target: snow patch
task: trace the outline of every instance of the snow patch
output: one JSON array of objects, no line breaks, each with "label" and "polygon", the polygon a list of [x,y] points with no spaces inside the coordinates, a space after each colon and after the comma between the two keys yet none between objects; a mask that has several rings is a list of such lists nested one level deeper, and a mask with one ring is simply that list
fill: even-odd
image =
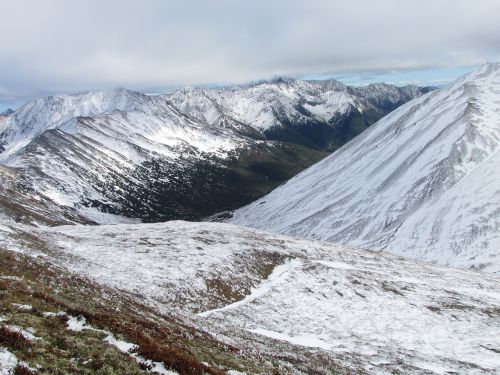
[{"label": "snow patch", "polygon": [[33,341],[40,340],[42,339],[36,336],[35,335],[36,331],[32,328],[27,328],[25,329],[19,326],[15,325],[6,325],[5,328],[6,328],[12,332],[20,333],[24,338],[30,341]]},{"label": "snow patch", "polygon": [[63,311],[59,311],[61,312],[42,312],[42,316],[47,317],[59,317],[66,316],[66,313]]},{"label": "snow patch", "polygon": [[275,267],[273,271],[265,281],[261,285],[256,288],[252,288],[251,293],[242,300],[235,302],[224,307],[207,311],[197,314],[197,315],[202,317],[206,317],[215,312],[220,312],[228,310],[233,309],[251,302],[260,297],[268,293],[272,290],[273,286],[282,281],[291,271],[293,269],[301,266],[302,264],[301,260],[297,259],[293,259],[288,261],[284,264]]},{"label": "snow patch", "polygon": [[12,303],[12,306],[20,310],[30,310],[32,309],[32,305],[28,304],[24,304]]},{"label": "snow patch", "polygon": [[250,332],[269,337],[277,340],[286,341],[296,345],[307,347],[315,347],[327,350],[331,350],[333,346],[322,340],[318,336],[312,335],[306,335],[292,336],[277,332],[261,328],[256,328],[252,329],[248,329]]},{"label": "snow patch", "polygon": [[0,375],[12,375],[14,372],[14,370],[18,364],[18,361],[16,356],[5,348],[0,348]]},{"label": "snow patch", "polygon": [[72,331],[79,332],[80,332],[87,329],[88,330],[96,330],[87,324],[85,317],[81,316],[76,317],[70,316],[67,322],[67,328]]}]

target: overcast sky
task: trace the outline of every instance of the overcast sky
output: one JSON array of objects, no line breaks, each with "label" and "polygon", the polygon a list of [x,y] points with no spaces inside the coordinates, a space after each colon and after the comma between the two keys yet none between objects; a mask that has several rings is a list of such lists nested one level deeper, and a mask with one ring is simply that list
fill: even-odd
[{"label": "overcast sky", "polygon": [[455,72],[490,61],[500,60],[500,0],[282,0],[197,0],[29,0],[2,0],[0,30],[0,103],[13,102],[45,93],[75,91],[116,86],[147,90],[163,90],[170,87],[195,84],[236,83],[284,75],[299,77],[373,77],[419,71],[442,71],[442,79],[447,79],[448,69]]}]

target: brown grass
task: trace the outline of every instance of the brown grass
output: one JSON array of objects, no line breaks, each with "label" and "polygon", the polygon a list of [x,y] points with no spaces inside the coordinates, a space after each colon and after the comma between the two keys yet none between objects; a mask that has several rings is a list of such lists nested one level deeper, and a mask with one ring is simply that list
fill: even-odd
[{"label": "brown grass", "polygon": [[19,332],[3,326],[0,329],[0,344],[1,344],[11,349],[18,350],[24,350],[29,349],[32,345],[31,341],[27,339]]},{"label": "brown grass", "polygon": [[191,354],[188,354],[179,348],[162,345],[145,338],[139,343],[139,347],[134,351],[141,356],[157,362],[162,362],[167,366],[177,371],[181,374],[197,374],[201,375],[206,374],[221,375],[225,374],[225,372],[205,365],[193,358]]},{"label": "brown grass", "polygon": [[[242,365],[257,372],[262,373],[259,359],[248,357],[240,352],[239,348],[220,342],[207,333],[180,321],[174,316],[160,314],[152,308],[139,302],[130,294],[100,286],[86,279],[68,274],[63,270],[39,260],[35,262],[29,257],[4,251],[0,250],[0,274],[18,277],[22,277],[22,281],[0,279],[0,301],[10,295],[9,301],[15,297],[15,302],[33,304],[33,314],[42,314],[36,311],[64,311],[73,316],[83,316],[94,327],[111,331],[117,337],[138,345],[137,353],[147,359],[164,363],[169,368],[183,374],[224,374],[225,372],[218,368],[205,365],[201,362],[213,362],[228,368],[237,368]],[[18,333],[14,336],[6,332],[0,342],[8,341],[13,349],[23,347],[32,344]],[[146,369],[147,364],[142,364],[141,368]],[[1,297],[2,290],[8,293]],[[32,357],[26,352],[27,358]]]},{"label": "brown grass", "polygon": [[[152,321],[136,319],[132,319],[127,322],[122,321],[116,314],[102,313],[94,313],[82,308],[67,306],[66,311],[71,315],[85,317],[90,324],[96,327],[110,330],[122,334],[139,347],[134,351],[144,358],[159,362],[163,362],[167,367],[175,370],[181,374],[211,374],[215,375],[224,374],[225,372],[219,370],[205,365],[196,359],[196,354],[184,347],[174,344],[180,332],[183,337],[183,330],[173,330],[166,327],[160,327]],[[231,347],[227,347],[228,351],[234,352],[235,348]],[[193,335],[197,330],[191,329]]]},{"label": "brown grass", "polygon": [[19,364],[15,367],[14,371],[14,375],[38,375],[38,373],[33,371],[25,366]]}]

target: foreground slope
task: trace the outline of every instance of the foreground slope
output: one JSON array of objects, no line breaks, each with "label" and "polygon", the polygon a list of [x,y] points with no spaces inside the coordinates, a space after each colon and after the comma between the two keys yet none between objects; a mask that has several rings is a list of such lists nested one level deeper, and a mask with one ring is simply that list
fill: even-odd
[{"label": "foreground slope", "polygon": [[394,111],[344,147],[256,202],[235,212],[232,223],[315,239],[329,240],[377,250],[385,249],[398,254],[456,266],[477,268],[495,272],[500,272],[500,151],[500,64],[487,64],[477,71],[461,78],[448,87],[413,100]]},{"label": "foreground slope", "polygon": [[246,353],[257,353],[262,358],[278,362],[285,373],[355,373],[386,374],[394,372],[440,374],[451,372],[485,374],[500,371],[498,351],[500,334],[500,280],[498,276],[416,262],[382,252],[377,253],[320,242],[294,239],[220,223],[192,223],[176,221],[167,223],[102,226],[70,226],[33,229],[9,223],[10,232],[1,231],[2,243],[11,251],[31,255],[105,286],[126,292],[164,313],[176,315]]},{"label": "foreground slope", "polygon": [[[249,373],[273,373],[275,364],[268,363],[261,357],[244,353],[234,346],[228,345],[204,330],[171,314],[165,314],[139,301],[133,294],[98,284],[51,263],[46,259],[7,251],[0,242],[0,374],[48,375],[59,374],[125,374],[129,375],[150,374],[170,375],[183,374],[203,374],[222,375],[233,369],[243,370]],[[33,236],[30,243],[26,237],[25,245],[36,243]],[[237,371],[228,374],[237,375]]]}]

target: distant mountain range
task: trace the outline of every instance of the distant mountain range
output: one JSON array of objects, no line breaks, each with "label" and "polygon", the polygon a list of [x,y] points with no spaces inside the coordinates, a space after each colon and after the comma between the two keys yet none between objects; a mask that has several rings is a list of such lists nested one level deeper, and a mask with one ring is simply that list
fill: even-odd
[{"label": "distant mountain range", "polygon": [[500,64],[486,64],[479,70],[461,78],[448,87],[412,100],[382,119],[368,130],[322,161],[303,172],[261,199],[235,212],[232,223],[313,239],[327,240],[377,250],[386,250],[405,256],[451,265],[500,272]]},{"label": "distant mountain range", "polygon": [[[364,88],[349,88],[335,81],[306,81],[280,79],[275,81],[217,89],[201,89],[187,88],[163,95],[152,95],[121,89],[44,97],[26,104],[14,112],[0,117],[0,162],[6,167],[2,173],[18,176],[16,183],[40,199],[47,199],[62,207],[76,208],[79,216],[99,211],[149,221],[177,219],[198,219],[221,211],[235,209],[258,198],[302,170],[326,156],[328,151],[339,147],[387,112],[406,101],[425,93],[430,89],[411,86],[401,88],[383,84],[371,85]],[[94,214],[89,220],[107,220]]]},{"label": "distant mountain range", "polygon": [[179,90],[168,96],[169,100],[183,112],[211,125],[222,124],[227,121],[248,124],[264,135],[267,139],[291,142],[318,149],[334,150],[361,132],[378,119],[408,101],[432,90],[434,88],[413,86],[399,87],[382,83],[359,88],[346,86],[336,80],[312,81],[305,81],[286,78],[280,78],[272,81],[266,81],[255,84],[218,89],[202,89],[188,88]]},{"label": "distant mountain range", "polygon": [[1,112],[0,111],[0,116],[7,116],[13,113],[15,111],[10,108],[9,108],[5,110]]}]

